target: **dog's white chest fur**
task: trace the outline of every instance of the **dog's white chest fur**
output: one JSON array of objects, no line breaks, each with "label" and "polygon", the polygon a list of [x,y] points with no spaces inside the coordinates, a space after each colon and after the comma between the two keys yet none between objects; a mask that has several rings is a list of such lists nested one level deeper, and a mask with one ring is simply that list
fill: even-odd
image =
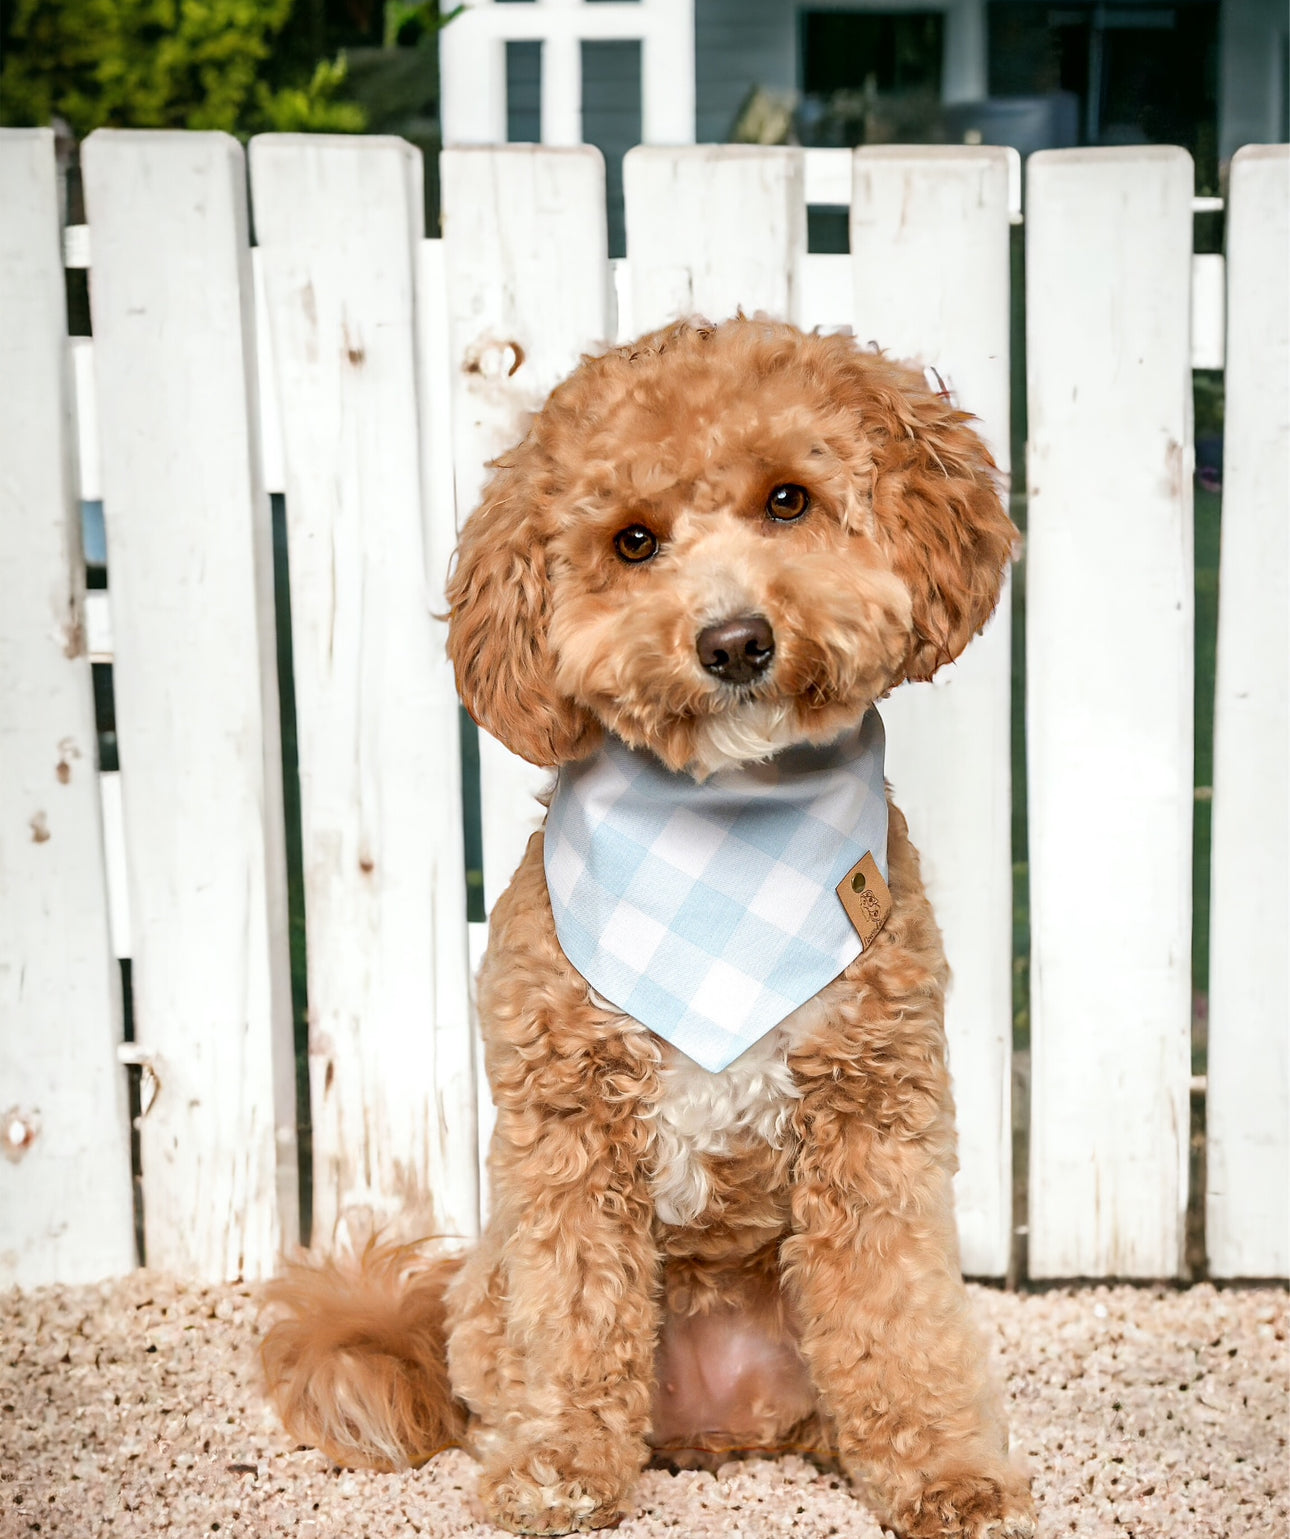
[{"label": "dog's white chest fur", "polygon": [[661,1093],[654,1112],[656,1131],[652,1189],[659,1218],[669,1225],[692,1223],[705,1211],[712,1193],[707,1161],[729,1155],[738,1141],[750,1134],[778,1149],[789,1135],[789,1121],[799,1092],[788,1064],[788,1052],[818,1022],[821,1008],[818,995],[793,1013],[722,1071],[710,1072],[675,1049],[669,1049],[660,1075]]},{"label": "dog's white chest fur", "polygon": [[[659,1043],[665,1053],[660,1071],[660,1093],[652,1113],[655,1125],[652,1189],[658,1217],[670,1226],[691,1223],[705,1211],[712,1193],[707,1161],[731,1154],[737,1142],[750,1134],[779,1149],[789,1135],[789,1121],[799,1092],[788,1063],[788,1053],[819,1027],[827,1010],[821,993],[804,1003],[723,1070],[710,1072],[669,1044]],[[595,1005],[646,1031],[591,987],[587,993]]]},{"label": "dog's white chest fur", "polygon": [[676,1225],[693,1222],[706,1209],[711,1191],[706,1160],[729,1154],[737,1135],[752,1134],[777,1147],[781,1144],[797,1092],[786,1060],[784,1039],[777,1027],[722,1071],[710,1072],[675,1049],[661,1073],[662,1093],[656,1108],[655,1164],[652,1186],[658,1216],[665,1223]]}]

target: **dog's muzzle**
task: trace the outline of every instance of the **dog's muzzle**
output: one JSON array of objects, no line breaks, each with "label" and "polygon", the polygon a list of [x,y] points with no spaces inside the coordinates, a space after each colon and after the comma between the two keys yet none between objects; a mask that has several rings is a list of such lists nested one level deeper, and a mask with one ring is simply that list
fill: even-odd
[{"label": "dog's muzzle", "polygon": [[764,674],[773,660],[775,646],[772,628],[763,616],[753,615],[733,618],[705,628],[697,636],[696,647],[701,664],[706,671],[723,681],[735,684],[747,684]]}]

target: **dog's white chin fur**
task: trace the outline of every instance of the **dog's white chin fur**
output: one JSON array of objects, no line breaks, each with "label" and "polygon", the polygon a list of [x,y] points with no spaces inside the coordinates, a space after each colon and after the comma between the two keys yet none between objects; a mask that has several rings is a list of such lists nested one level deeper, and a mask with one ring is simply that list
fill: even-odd
[{"label": "dog's white chin fur", "polygon": [[[764,761],[785,749],[800,744],[826,742],[847,729],[845,719],[840,726],[835,720],[831,728],[814,734],[801,728],[792,702],[780,701],[743,701],[724,712],[705,719],[696,730],[696,754],[686,769],[699,783],[721,770]],[[857,711],[851,724],[857,726],[869,706]]]},{"label": "dog's white chin fur", "polygon": [[696,779],[701,780],[720,770],[744,764],[763,761],[798,740],[800,736],[791,704],[785,701],[750,701],[704,720],[697,733],[695,757],[690,769]]}]

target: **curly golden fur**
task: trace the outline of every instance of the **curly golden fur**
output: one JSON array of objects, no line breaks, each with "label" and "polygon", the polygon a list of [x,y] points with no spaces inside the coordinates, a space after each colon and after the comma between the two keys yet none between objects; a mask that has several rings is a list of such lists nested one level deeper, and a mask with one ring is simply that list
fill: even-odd
[{"label": "curly golden fur", "polygon": [[[614,1525],[651,1453],[684,1464],[747,1448],[795,1448],[838,1461],[881,1520],[907,1539],[1025,1539],[1036,1531],[1026,1479],[1008,1459],[1006,1429],[961,1282],[951,1191],[956,1142],[942,1018],[947,966],[903,817],[891,807],[888,855],[893,909],[885,928],[848,969],[722,1074],[708,1074],[594,993],[561,953],[553,925],[538,833],[494,914],[478,995],[497,1121],[490,1160],[494,1209],[484,1237],[445,1290],[444,1271],[375,1249],[349,1269],[298,1270],[275,1287],[280,1316],[264,1341],[269,1383],[287,1426],[343,1463],[417,1464],[459,1431],[482,1462],[481,1495],[490,1518],[515,1533],[560,1533]],[[606,730],[696,778],[797,742],[829,742],[902,679],[924,679],[959,653],[992,612],[1015,541],[989,456],[965,416],[928,391],[917,373],[838,337],[807,336],[786,325],[745,317],[716,326],[686,322],[581,363],[496,470],[463,535],[450,589],[450,649],[464,701],[479,722],[531,762],[554,766],[592,753]],[[752,680],[724,681],[700,664],[695,637],[707,626],[752,614],[773,628],[773,664]],[[792,520],[772,517],[767,500],[782,486],[807,489],[810,507]],[[657,543],[651,559],[623,560],[614,536],[638,525]]]}]

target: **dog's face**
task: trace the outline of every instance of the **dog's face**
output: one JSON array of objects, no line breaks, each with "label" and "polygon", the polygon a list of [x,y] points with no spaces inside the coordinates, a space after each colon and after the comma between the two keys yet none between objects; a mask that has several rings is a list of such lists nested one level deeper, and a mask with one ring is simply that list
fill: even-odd
[{"label": "dog's face", "polygon": [[786,324],[740,319],[714,327],[685,323],[590,360],[554,391],[520,446],[500,458],[481,505],[464,527],[451,584],[449,649],[463,698],[476,720],[531,763],[554,765],[592,752],[603,728],[699,777],[730,763],[761,758],[793,742],[828,742],[903,679],[925,679],[960,652],[993,611],[1016,534],[999,501],[991,458],[964,417],[930,392],[919,375],[838,337],[806,336]]}]

